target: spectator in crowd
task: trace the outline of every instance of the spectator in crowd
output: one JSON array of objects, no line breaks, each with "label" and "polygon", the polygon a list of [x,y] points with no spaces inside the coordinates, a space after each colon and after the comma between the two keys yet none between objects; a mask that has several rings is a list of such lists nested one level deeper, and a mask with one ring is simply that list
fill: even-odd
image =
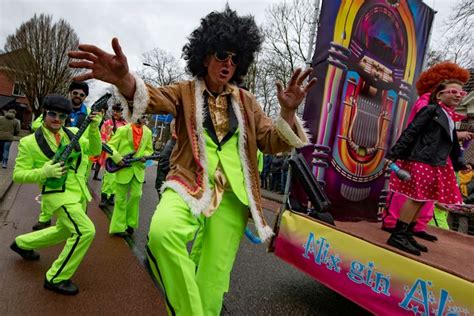
[{"label": "spectator in crowd", "polygon": [[260,176],[261,176],[261,187],[264,189],[270,189],[270,177],[272,162],[273,158],[272,155],[264,155],[263,168],[263,169]]},{"label": "spectator in crowd", "polygon": [[272,161],[271,172],[271,190],[277,193],[280,189],[281,179],[281,173],[284,160],[282,153],[277,153],[279,154],[276,154]]},{"label": "spectator in crowd", "polygon": [[473,181],[474,173],[471,162],[467,164],[468,169],[459,171],[458,176],[459,186],[462,196],[463,199],[465,203],[470,204],[474,201],[474,183]]},{"label": "spectator in crowd", "polygon": [[288,171],[289,161],[288,161],[290,156],[288,155],[290,154],[285,154],[283,160],[283,162],[281,170],[281,178],[280,193],[282,194],[284,193],[287,180]]},{"label": "spectator in crowd", "polygon": [[173,119],[170,125],[171,137],[166,143],[163,148],[160,152],[160,158],[157,165],[157,173],[155,183],[155,187],[157,191],[159,197],[161,198],[161,194],[160,190],[162,185],[165,180],[168,173],[170,169],[170,157],[176,142],[175,122]]},{"label": "spectator in crowd", "polygon": [[0,117],[0,156],[2,163],[2,168],[7,168],[7,166],[11,144],[14,136],[18,135],[20,131],[20,122],[15,118],[16,112],[14,109],[9,109],[5,115]]}]

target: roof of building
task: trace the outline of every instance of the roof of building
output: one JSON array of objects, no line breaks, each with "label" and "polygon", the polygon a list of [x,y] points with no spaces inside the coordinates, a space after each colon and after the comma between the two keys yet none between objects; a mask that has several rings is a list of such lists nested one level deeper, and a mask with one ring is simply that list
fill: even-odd
[{"label": "roof of building", "polygon": [[0,109],[7,105],[15,103],[16,99],[15,97],[0,95]]},{"label": "roof of building", "polygon": [[469,93],[470,92],[474,90],[474,68],[470,68],[469,70],[470,74],[470,77],[468,81],[464,86],[464,90]]}]

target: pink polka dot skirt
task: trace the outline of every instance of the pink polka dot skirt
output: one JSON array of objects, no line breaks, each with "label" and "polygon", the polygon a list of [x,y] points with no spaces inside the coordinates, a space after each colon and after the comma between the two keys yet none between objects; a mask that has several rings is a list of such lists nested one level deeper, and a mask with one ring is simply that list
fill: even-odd
[{"label": "pink polka dot skirt", "polygon": [[432,200],[448,204],[462,203],[462,199],[451,162],[449,158],[446,166],[432,166],[424,163],[412,161],[397,161],[397,165],[411,174],[411,181],[401,181],[393,172],[390,177],[389,184],[390,190],[403,194],[416,201],[428,201]]}]

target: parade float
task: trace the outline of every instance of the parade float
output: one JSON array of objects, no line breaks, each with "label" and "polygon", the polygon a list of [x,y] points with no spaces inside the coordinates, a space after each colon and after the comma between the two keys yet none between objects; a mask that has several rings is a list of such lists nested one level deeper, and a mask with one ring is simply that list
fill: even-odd
[{"label": "parade float", "polygon": [[[465,234],[430,227],[429,232],[439,237],[437,243],[426,242],[430,252],[415,256],[399,251],[385,243],[390,234],[381,230],[380,215],[385,205],[387,193],[387,173],[383,158],[404,128],[410,109],[417,97],[414,85],[421,70],[435,12],[420,0],[336,0],[322,2],[315,53],[312,62],[317,83],[307,97],[303,117],[312,135],[312,144],[299,151],[299,156],[304,158],[307,167],[296,161],[291,164],[291,175],[303,172],[289,181],[287,192],[275,229],[276,235],[270,247],[276,255],[323,284],[375,314],[396,315],[466,315],[474,312],[474,238]],[[308,175],[298,168],[308,168],[312,182]]]}]

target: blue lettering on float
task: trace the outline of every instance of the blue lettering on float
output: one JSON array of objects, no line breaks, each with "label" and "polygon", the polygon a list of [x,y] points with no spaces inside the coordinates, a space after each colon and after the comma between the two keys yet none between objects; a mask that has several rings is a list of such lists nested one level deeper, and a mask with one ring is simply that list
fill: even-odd
[{"label": "blue lettering on float", "polygon": [[366,265],[354,259],[351,264],[350,270],[347,274],[348,278],[352,281],[357,284],[364,284],[371,288],[374,292],[379,294],[381,293],[387,296],[390,296],[390,276],[384,274],[379,272],[374,272],[375,266],[373,262],[370,262]]},{"label": "blue lettering on float", "polygon": [[325,238],[321,237],[316,240],[314,235],[311,231],[308,236],[307,240],[304,246],[304,250],[303,257],[307,259],[311,259],[310,255],[313,255],[314,262],[318,265],[324,265],[327,269],[338,273],[341,271],[341,267],[339,265],[341,261],[339,255],[329,254],[330,244]]},{"label": "blue lettering on float", "polygon": [[[433,314],[439,316],[458,316],[463,312],[467,313],[467,310],[456,306],[452,307],[447,307],[448,302],[452,301],[452,297],[450,297],[449,292],[444,289],[441,289],[438,303],[432,291],[429,291],[429,287],[433,286],[431,281],[428,281],[417,279],[408,291],[403,300],[399,305],[402,308],[408,311],[411,311],[416,314],[427,315]],[[435,306],[437,305],[437,308],[433,308],[430,312],[430,305]]]},{"label": "blue lettering on float", "polygon": [[315,252],[314,243],[314,234],[311,232],[310,231],[305,247],[305,251],[303,255],[304,258],[309,259],[311,259],[310,258],[308,254],[313,254],[313,256]]},{"label": "blue lettering on float", "polygon": [[364,274],[363,272],[365,268],[365,265],[355,260],[351,264],[350,272],[346,274],[349,278],[349,279],[358,284],[360,284],[364,283]]}]

